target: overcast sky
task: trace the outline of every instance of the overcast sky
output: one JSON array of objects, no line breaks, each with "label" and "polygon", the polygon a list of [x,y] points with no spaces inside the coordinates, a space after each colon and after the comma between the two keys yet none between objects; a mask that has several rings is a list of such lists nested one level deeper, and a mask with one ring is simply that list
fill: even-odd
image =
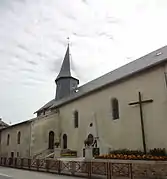
[{"label": "overcast sky", "polygon": [[59,71],[66,49],[67,41],[67,37],[70,36],[70,50],[72,58],[72,73],[79,78],[81,85],[110,71],[158,48],[167,45],[167,0],[0,0],[0,87],[0,115],[5,122],[13,124],[19,122],[30,119],[34,116],[33,112],[50,100],[54,98],[56,87],[54,81]]}]

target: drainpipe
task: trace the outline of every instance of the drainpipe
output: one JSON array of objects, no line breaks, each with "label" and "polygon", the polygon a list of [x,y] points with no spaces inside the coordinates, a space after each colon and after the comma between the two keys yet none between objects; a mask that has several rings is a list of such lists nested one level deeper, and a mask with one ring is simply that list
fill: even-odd
[{"label": "drainpipe", "polygon": [[31,130],[32,126],[32,121],[30,124],[30,131],[29,144],[29,159],[31,155],[31,148],[32,136],[31,137],[32,133],[31,135],[32,128]]}]

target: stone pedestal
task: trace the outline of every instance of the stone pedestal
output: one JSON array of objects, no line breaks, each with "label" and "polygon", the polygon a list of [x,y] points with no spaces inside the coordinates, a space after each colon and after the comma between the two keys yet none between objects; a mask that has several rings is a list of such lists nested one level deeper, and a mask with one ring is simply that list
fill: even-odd
[{"label": "stone pedestal", "polygon": [[93,154],[92,147],[86,147],[85,150],[85,159],[90,160],[93,158]]},{"label": "stone pedestal", "polygon": [[61,156],[61,148],[55,148],[54,151],[54,158],[60,158]]}]

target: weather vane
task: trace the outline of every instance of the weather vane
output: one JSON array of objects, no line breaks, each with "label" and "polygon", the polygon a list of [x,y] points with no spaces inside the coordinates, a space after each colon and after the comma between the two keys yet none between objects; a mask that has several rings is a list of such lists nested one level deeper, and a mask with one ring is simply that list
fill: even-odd
[{"label": "weather vane", "polygon": [[70,42],[70,38],[68,36],[67,38],[68,46]]}]

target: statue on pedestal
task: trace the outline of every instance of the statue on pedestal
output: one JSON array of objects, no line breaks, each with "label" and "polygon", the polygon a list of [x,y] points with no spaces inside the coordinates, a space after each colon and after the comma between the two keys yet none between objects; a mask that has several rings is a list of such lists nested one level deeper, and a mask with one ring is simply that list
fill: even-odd
[{"label": "statue on pedestal", "polygon": [[92,159],[93,157],[93,150],[94,146],[97,147],[97,141],[93,136],[92,134],[89,134],[87,138],[84,142],[85,148],[85,158],[88,159]]},{"label": "statue on pedestal", "polygon": [[54,158],[59,158],[61,155],[61,149],[59,140],[56,140],[55,144],[54,153]]},{"label": "statue on pedestal", "polygon": [[97,139],[92,136],[94,135],[90,134],[89,134],[87,138],[88,139],[85,139],[84,143],[85,147],[88,147],[92,146],[93,147],[97,147]]},{"label": "statue on pedestal", "polygon": [[55,143],[56,148],[58,148],[60,144],[59,140],[58,142],[57,140]]}]

